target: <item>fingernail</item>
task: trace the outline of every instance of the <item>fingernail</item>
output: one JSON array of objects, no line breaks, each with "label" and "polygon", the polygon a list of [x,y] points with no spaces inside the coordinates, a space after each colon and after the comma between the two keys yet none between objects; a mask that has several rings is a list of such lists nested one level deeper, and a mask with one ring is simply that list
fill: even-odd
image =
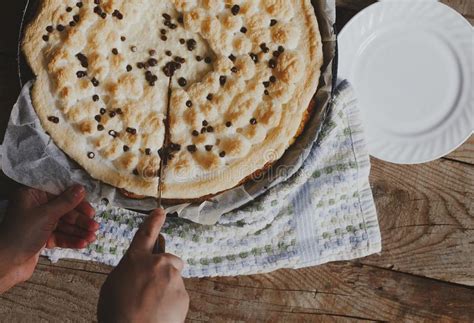
[{"label": "fingernail", "polygon": [[85,191],[83,186],[79,185],[75,185],[70,188],[69,189],[68,195],[72,198],[77,198],[83,195]]}]

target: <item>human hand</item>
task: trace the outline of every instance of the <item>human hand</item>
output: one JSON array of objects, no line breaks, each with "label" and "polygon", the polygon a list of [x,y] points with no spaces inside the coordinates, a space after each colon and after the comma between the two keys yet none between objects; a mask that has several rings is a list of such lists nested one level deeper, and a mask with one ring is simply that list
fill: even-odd
[{"label": "human hand", "polygon": [[154,246],[166,218],[163,210],[159,209],[152,212],[137,232],[129,249],[119,264],[108,277],[101,290],[98,309],[98,322],[184,322],[189,306],[189,297],[186,291],[181,274],[184,264],[182,260],[171,254],[153,254]]},{"label": "human hand", "polygon": [[42,249],[55,247],[80,249],[85,247],[96,239],[95,232],[99,226],[93,219],[95,212],[91,205],[85,201],[85,189],[81,186],[75,185],[67,190],[62,194],[57,196],[38,190],[30,188],[21,188],[11,200],[4,220],[0,227],[0,270],[0,294],[17,284],[30,278],[38,261]]}]

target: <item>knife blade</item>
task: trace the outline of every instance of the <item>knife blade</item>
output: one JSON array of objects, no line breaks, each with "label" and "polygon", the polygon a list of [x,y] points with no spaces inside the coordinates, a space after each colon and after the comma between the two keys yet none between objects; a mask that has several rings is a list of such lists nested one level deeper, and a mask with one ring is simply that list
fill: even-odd
[{"label": "knife blade", "polygon": [[[163,177],[164,173],[164,169],[167,165],[168,151],[170,143],[170,129],[169,125],[170,111],[171,91],[172,75],[169,79],[168,92],[168,99],[165,120],[164,119],[165,132],[163,144],[161,152],[160,161],[159,177],[157,189],[157,200],[158,208],[162,208]],[[155,244],[154,251],[155,254],[160,254],[165,253],[165,241],[164,237],[160,234]]]}]

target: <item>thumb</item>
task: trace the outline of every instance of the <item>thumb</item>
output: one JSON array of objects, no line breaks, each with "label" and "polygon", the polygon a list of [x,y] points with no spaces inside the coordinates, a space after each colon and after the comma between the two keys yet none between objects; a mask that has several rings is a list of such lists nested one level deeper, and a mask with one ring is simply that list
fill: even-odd
[{"label": "thumb", "polygon": [[162,209],[157,209],[152,212],[142,224],[136,234],[130,246],[130,250],[137,250],[144,251],[152,253],[155,244],[157,240],[160,233],[162,227],[165,222],[166,218],[165,211]]},{"label": "thumb", "polygon": [[40,207],[40,211],[44,214],[49,218],[59,219],[64,215],[76,208],[83,200],[85,197],[85,189],[80,185],[74,185],[58,196],[52,200]]}]

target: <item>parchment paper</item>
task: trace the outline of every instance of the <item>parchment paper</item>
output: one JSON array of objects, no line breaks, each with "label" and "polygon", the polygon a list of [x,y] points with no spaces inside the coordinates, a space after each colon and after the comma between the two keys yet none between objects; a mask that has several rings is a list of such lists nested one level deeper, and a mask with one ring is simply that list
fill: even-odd
[{"label": "parchment paper", "polygon": [[[23,88],[19,98],[13,109],[3,144],[2,157],[2,169],[5,174],[19,183],[55,194],[59,193],[74,183],[84,184],[88,193],[87,199],[92,203],[104,203],[125,208],[143,211],[149,211],[157,206],[155,199],[134,200],[126,198],[115,188],[92,178],[80,166],[65,155],[55,144],[42,128],[31,102],[30,93],[32,82],[28,82]],[[287,179],[300,168],[317,136],[326,112],[326,108],[332,96],[332,86],[336,76],[333,72],[333,63],[336,53],[336,37],[333,27],[335,20],[335,0],[312,0],[316,12],[322,36],[324,56],[323,72],[315,99],[317,103],[313,114],[305,130],[298,140],[268,172],[256,180],[228,191],[200,204],[186,204],[166,206],[166,211],[197,223],[208,225],[215,224],[222,215],[247,203],[260,195],[270,188]]]}]

